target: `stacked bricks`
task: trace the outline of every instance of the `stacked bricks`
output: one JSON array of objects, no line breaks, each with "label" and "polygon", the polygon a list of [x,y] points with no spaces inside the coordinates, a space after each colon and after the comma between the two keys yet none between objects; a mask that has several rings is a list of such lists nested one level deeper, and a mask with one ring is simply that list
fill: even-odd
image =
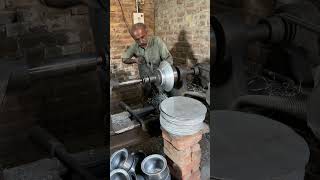
[{"label": "stacked bricks", "polygon": [[192,135],[184,136],[175,136],[162,129],[162,135],[164,143],[164,152],[167,156],[168,165],[170,169],[171,174],[174,179],[185,180],[200,180],[200,172],[201,154],[201,150],[199,142],[202,138],[203,131],[201,131],[196,134]]}]

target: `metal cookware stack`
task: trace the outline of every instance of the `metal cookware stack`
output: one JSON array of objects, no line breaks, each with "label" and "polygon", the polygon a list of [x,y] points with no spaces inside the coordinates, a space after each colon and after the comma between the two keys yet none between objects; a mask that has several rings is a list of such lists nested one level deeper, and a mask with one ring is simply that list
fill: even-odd
[{"label": "metal cookware stack", "polygon": [[122,149],[113,153],[110,159],[110,180],[171,180],[170,174],[166,159],[162,155],[155,154],[148,156],[141,152],[137,152],[129,153],[127,149]]}]

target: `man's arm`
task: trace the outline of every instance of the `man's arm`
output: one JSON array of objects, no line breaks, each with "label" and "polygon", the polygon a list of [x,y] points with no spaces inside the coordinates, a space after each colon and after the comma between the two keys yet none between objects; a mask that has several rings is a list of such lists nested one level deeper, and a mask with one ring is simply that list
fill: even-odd
[{"label": "man's arm", "polygon": [[158,43],[159,47],[160,55],[162,60],[164,60],[168,62],[172,65],[173,63],[173,58],[171,54],[167,48],[166,44],[159,38],[157,38]]},{"label": "man's arm", "polygon": [[128,64],[136,63],[136,59],[133,58],[135,50],[135,44],[132,44],[122,55],[122,61],[123,63]]}]

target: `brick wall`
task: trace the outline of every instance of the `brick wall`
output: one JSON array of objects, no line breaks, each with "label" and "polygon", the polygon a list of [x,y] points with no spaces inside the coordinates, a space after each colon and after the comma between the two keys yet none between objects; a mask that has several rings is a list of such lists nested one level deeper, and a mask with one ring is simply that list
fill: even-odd
[{"label": "brick wall", "polygon": [[[110,64],[111,74],[111,78],[117,78],[120,82],[127,80],[137,78],[139,74],[136,64],[129,65],[122,63],[121,55],[134,41],[130,35],[127,27],[124,21],[121,9],[118,0],[110,0],[110,43],[111,59]],[[111,101],[111,113],[115,113],[121,111],[118,105],[119,101],[123,101],[127,103],[131,106],[141,103],[141,86],[134,86],[132,87],[127,87],[116,90],[113,90]],[[154,0],[148,0],[142,5],[140,12],[144,12],[144,19],[146,26],[147,24],[149,34],[153,35],[155,26],[154,21]],[[135,0],[120,0],[123,10],[125,18],[128,24],[129,29],[133,23],[133,13],[136,12]]]},{"label": "brick wall", "polygon": [[88,17],[88,8],[85,6],[77,6],[66,9],[62,9],[50,8],[41,4],[39,0],[0,0],[0,57],[19,58],[26,58],[29,65],[34,66],[43,64],[45,60],[43,59],[57,58],[68,55],[84,53],[90,53],[94,52],[94,45]]},{"label": "brick wall", "polygon": [[174,58],[174,64],[187,64],[189,65],[198,62],[206,61],[210,56],[210,35],[209,31],[210,17],[210,4],[210,0],[155,0],[155,34],[161,37],[166,43],[168,47]]},{"label": "brick wall", "polygon": [[[120,6],[118,0],[111,0],[110,3],[111,6],[110,11],[110,40],[111,62],[110,62],[112,77],[120,80],[121,81],[138,77],[137,64],[129,65],[123,64],[121,58],[121,54],[134,42],[128,31],[127,27],[124,21]],[[154,4],[153,0],[148,0],[141,6],[141,10],[144,14],[145,19],[145,23],[148,27],[149,34],[153,35],[155,26],[154,21]],[[128,24],[129,28],[133,25],[133,13],[136,12],[135,0],[120,0],[124,13],[124,15]]]}]

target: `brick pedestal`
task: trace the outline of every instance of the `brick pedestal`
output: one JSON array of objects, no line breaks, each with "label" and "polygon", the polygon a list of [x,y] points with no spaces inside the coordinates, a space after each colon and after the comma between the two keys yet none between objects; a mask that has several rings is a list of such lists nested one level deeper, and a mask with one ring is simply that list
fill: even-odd
[{"label": "brick pedestal", "polygon": [[199,142],[202,138],[202,131],[194,135],[186,136],[175,136],[170,134],[163,129],[162,130],[162,135],[164,142],[164,152],[167,156],[168,165],[170,169],[171,174],[174,179],[183,180],[200,180],[200,170],[201,154],[201,150]]}]

